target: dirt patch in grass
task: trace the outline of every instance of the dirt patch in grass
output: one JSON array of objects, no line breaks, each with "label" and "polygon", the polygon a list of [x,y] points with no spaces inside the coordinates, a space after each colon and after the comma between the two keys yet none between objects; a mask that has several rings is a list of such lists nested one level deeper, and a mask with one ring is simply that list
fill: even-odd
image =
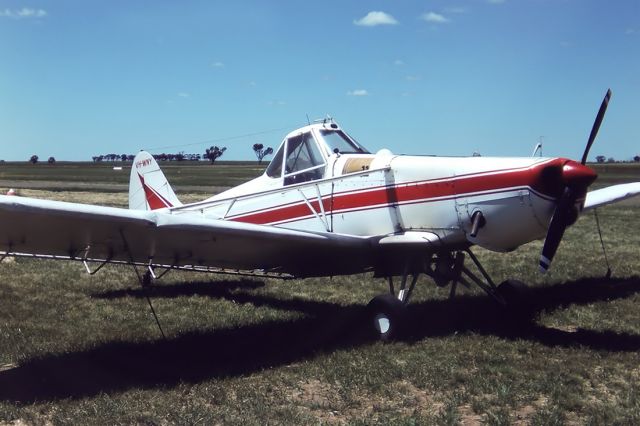
[{"label": "dirt patch in grass", "polygon": [[[20,419],[9,422],[0,422],[0,426],[28,426],[31,424],[30,423]],[[52,423],[44,423],[48,425]]]},{"label": "dirt patch in grass", "polygon": [[331,396],[335,394],[329,385],[314,379],[301,384],[298,391],[294,392],[291,399],[296,402],[309,407],[316,407],[325,408],[330,406],[331,402]]},{"label": "dirt patch in grass", "polygon": [[548,405],[548,400],[545,396],[541,396],[536,400],[529,404],[520,407],[513,411],[513,424],[518,426],[522,425],[522,426],[531,424],[534,416],[538,411],[544,408]]},{"label": "dirt patch in grass", "polygon": [[461,424],[469,426],[478,426],[483,424],[483,416],[475,413],[472,408],[470,404],[465,404],[459,407],[458,406],[458,411]]},{"label": "dirt patch in grass", "polygon": [[392,412],[394,416],[409,417],[431,417],[436,415],[443,409],[445,404],[436,400],[432,394],[417,387],[411,382],[404,380],[388,385],[393,392],[394,397],[386,397],[363,390],[349,391],[347,396],[340,392],[339,386],[321,382],[314,379],[299,384],[297,388],[290,392],[288,399],[298,405],[300,409],[321,423],[338,424],[347,424],[356,420],[378,421],[387,414]]}]

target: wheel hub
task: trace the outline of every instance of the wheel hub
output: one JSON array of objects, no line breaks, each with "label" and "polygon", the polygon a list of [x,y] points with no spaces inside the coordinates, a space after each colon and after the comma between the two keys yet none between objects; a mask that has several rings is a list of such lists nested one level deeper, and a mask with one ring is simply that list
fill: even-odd
[{"label": "wheel hub", "polygon": [[387,315],[381,314],[377,314],[374,319],[374,325],[376,329],[377,333],[384,334],[388,332],[391,326],[391,322]]}]

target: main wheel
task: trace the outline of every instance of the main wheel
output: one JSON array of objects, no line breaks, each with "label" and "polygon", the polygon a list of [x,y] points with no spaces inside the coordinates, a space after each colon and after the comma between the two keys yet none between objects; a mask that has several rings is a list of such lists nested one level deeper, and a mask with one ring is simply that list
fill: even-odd
[{"label": "main wheel", "polygon": [[532,302],[530,299],[530,290],[527,285],[522,282],[517,280],[510,279],[501,283],[497,288],[498,293],[500,294],[506,303],[505,310],[512,318],[522,321],[530,321],[532,314]]},{"label": "main wheel", "polygon": [[526,304],[527,300],[528,287],[522,282],[517,280],[509,279],[500,284],[497,288],[498,293],[502,296],[507,304],[512,305],[517,305]]},{"label": "main wheel", "polygon": [[391,294],[382,294],[373,298],[369,303],[367,307],[368,318],[371,328],[372,335],[380,340],[386,341],[399,336],[404,325],[405,315],[405,306],[401,301]]}]

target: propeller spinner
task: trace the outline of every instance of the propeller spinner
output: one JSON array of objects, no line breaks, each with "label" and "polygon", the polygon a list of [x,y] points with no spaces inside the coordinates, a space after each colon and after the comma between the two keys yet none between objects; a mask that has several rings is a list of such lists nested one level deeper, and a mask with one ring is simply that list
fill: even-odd
[{"label": "propeller spinner", "polygon": [[610,88],[604,98],[597,115],[580,163],[569,160],[562,166],[561,179],[564,188],[555,208],[544,243],[539,263],[541,272],[546,272],[550,266],[567,227],[574,223],[578,216],[580,207],[577,202],[585,196],[588,186],[596,179],[597,175],[593,170],[585,165],[589,151],[596,137],[605,114],[611,95]]}]

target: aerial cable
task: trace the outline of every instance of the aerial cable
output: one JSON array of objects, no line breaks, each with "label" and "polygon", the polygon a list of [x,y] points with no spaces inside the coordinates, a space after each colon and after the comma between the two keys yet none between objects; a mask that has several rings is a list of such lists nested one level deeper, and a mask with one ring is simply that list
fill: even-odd
[{"label": "aerial cable", "polygon": [[241,139],[249,137],[262,135],[285,130],[290,129],[295,126],[288,126],[284,127],[255,132],[232,136],[220,138],[213,139],[197,142],[184,144],[180,144],[168,146],[153,147],[145,149],[148,151],[155,151],[173,148],[185,147],[190,146],[205,145],[233,140]]}]

